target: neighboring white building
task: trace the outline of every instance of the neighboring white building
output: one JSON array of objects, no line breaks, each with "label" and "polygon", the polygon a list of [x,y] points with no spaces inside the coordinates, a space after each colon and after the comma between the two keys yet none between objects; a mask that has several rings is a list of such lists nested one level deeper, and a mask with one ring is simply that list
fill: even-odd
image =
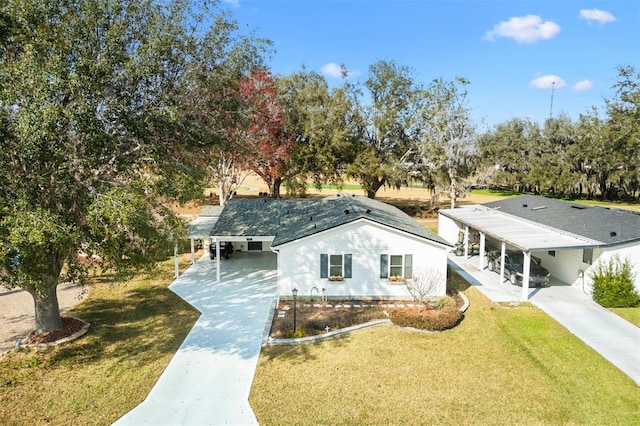
[{"label": "neighboring white building", "polygon": [[407,299],[411,297],[403,283],[394,277],[410,278],[426,268],[439,277],[433,287],[433,297],[446,294],[447,252],[451,245],[395,207],[364,197],[347,194],[340,194],[322,199],[233,199],[228,202],[211,233],[215,242],[232,242],[235,251],[272,251],[277,254],[279,297],[291,297],[293,288],[298,289],[298,295],[305,297],[388,299]]},{"label": "neighboring white building", "polygon": [[[460,232],[479,231],[482,249],[478,258],[479,268],[484,269],[486,265],[485,251],[496,250],[518,250],[524,253],[527,263],[532,255],[540,259],[544,267],[557,279],[591,293],[592,283],[591,275],[599,262],[607,262],[613,256],[618,255],[621,261],[628,260],[633,267],[636,275],[636,287],[640,292],[640,213],[626,210],[604,207],[579,205],[574,203],[538,196],[525,195],[479,205],[472,205],[454,209],[443,209],[439,211],[439,235],[451,243],[456,243]],[[527,288],[523,285],[523,299],[527,298]]]}]

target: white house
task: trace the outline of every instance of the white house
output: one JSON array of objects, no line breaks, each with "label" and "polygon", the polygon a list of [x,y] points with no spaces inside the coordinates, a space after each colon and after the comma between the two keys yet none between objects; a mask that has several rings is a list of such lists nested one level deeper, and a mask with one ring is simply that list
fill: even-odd
[{"label": "white house", "polygon": [[[618,255],[621,261],[629,260],[636,274],[635,286],[640,292],[640,213],[619,209],[595,206],[587,206],[539,196],[525,195],[479,205],[472,205],[454,209],[443,209],[439,211],[439,235],[448,242],[455,243],[461,230],[467,237],[471,231],[479,232],[481,249],[478,258],[478,267],[483,270],[486,266],[485,251],[500,250],[503,254],[507,250],[523,251],[525,261],[524,274],[528,273],[528,264],[533,256],[540,259],[544,267],[558,280],[580,288],[590,294],[592,286],[591,274],[600,262],[607,262],[613,256]],[[523,285],[523,299],[527,300],[528,285]],[[523,283],[529,284],[526,275]]]},{"label": "white house", "polygon": [[[433,297],[446,294],[447,252],[451,245],[395,207],[364,197],[347,194],[339,194],[321,199],[232,199],[227,204],[210,234],[220,249],[220,242],[232,242],[235,251],[273,251],[277,256],[277,270],[279,293],[282,297],[290,297],[295,287],[299,295],[335,298],[400,299],[411,298],[401,279],[411,278],[426,269],[434,276]],[[215,260],[220,263],[220,255]]]}]

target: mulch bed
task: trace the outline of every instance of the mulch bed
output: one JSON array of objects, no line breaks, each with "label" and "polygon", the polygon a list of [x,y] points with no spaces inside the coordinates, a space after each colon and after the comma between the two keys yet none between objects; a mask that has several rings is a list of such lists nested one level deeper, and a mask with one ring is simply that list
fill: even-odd
[{"label": "mulch bed", "polygon": [[[409,300],[370,301],[358,300],[340,301],[333,300],[329,301],[298,301],[296,308],[296,322],[298,327],[306,325],[304,335],[323,334],[326,330],[309,328],[309,324],[321,325],[326,323],[331,331],[342,328],[367,322],[376,319],[388,318],[382,311],[390,311],[396,309],[418,314],[418,307],[416,302]],[[275,313],[271,328],[271,336],[277,338],[286,337],[287,331],[292,329],[293,313],[293,301],[281,301]],[[423,305],[420,312],[421,316],[434,316],[439,310]],[[450,294],[454,299],[458,308],[462,307],[464,303],[463,299],[457,294]],[[283,317],[278,316],[278,312],[285,312]]]},{"label": "mulch bed", "polygon": [[68,337],[81,330],[85,323],[75,318],[69,317],[62,317],[62,321],[63,327],[59,329],[52,331],[39,334],[31,334],[24,343],[29,345],[34,344],[51,343],[62,339]]}]

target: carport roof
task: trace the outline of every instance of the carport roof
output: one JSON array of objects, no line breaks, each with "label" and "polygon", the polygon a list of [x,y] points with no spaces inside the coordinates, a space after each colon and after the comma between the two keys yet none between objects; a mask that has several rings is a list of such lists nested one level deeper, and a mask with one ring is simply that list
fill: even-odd
[{"label": "carport roof", "polygon": [[495,238],[519,249],[528,251],[561,249],[566,248],[584,248],[598,246],[599,242],[591,239],[548,227],[481,205],[471,205],[453,209],[441,209],[439,213],[485,233]]},{"label": "carport roof", "polygon": [[222,211],[222,206],[217,206],[208,205],[203,207],[199,215],[188,223],[188,232],[190,238],[204,238],[208,237]]},{"label": "carport roof", "polygon": [[233,237],[244,236],[248,237],[267,236],[274,236],[273,246],[277,246],[355,221],[365,219],[444,245],[450,246],[450,244],[400,210],[390,205],[364,197],[348,194],[339,194],[320,199],[232,199],[227,203],[219,220],[211,232],[212,237]]},{"label": "carport roof", "polygon": [[527,220],[562,231],[597,241],[599,245],[605,246],[640,241],[640,213],[627,210],[597,206],[589,206],[545,197],[530,195],[525,195],[483,204],[485,206]]},{"label": "carport roof", "polygon": [[533,195],[524,195],[479,205],[465,206],[461,208],[440,210],[441,214],[451,218],[524,250],[547,250],[569,248],[601,247],[640,241],[640,214],[626,210],[594,206],[579,205],[574,203]]}]

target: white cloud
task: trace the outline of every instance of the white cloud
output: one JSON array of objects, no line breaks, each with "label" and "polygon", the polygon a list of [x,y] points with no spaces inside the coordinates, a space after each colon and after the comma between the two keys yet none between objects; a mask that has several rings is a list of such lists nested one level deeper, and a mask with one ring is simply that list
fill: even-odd
[{"label": "white cloud", "polygon": [[597,9],[582,9],[579,13],[579,17],[588,21],[588,22],[595,21],[599,22],[599,23],[603,24],[616,21],[616,18],[609,12]]},{"label": "white cloud", "polygon": [[233,7],[236,8],[240,7],[239,0],[222,0],[224,4],[225,3],[229,4]]},{"label": "white cloud", "polygon": [[491,30],[486,33],[482,40],[487,40],[492,41],[499,37],[511,38],[520,43],[533,43],[541,39],[550,39],[556,36],[561,30],[560,26],[551,21],[543,21],[541,17],[537,15],[528,15],[521,17],[512,17],[507,21],[502,21]]},{"label": "white cloud", "polygon": [[593,86],[593,85],[590,80],[586,79],[588,80],[583,80],[578,82],[573,86],[573,90],[576,91],[586,91],[590,90]]},{"label": "white cloud", "polygon": [[558,76],[554,75],[544,75],[533,80],[529,83],[533,86],[540,89],[549,89],[555,86],[557,88],[561,88],[566,86],[566,82]]},{"label": "white cloud", "polygon": [[321,67],[321,71],[323,75],[336,78],[344,78],[343,72],[346,72],[346,77],[354,77],[359,75],[359,71],[350,70],[343,66],[337,64],[332,62],[330,62]]}]

